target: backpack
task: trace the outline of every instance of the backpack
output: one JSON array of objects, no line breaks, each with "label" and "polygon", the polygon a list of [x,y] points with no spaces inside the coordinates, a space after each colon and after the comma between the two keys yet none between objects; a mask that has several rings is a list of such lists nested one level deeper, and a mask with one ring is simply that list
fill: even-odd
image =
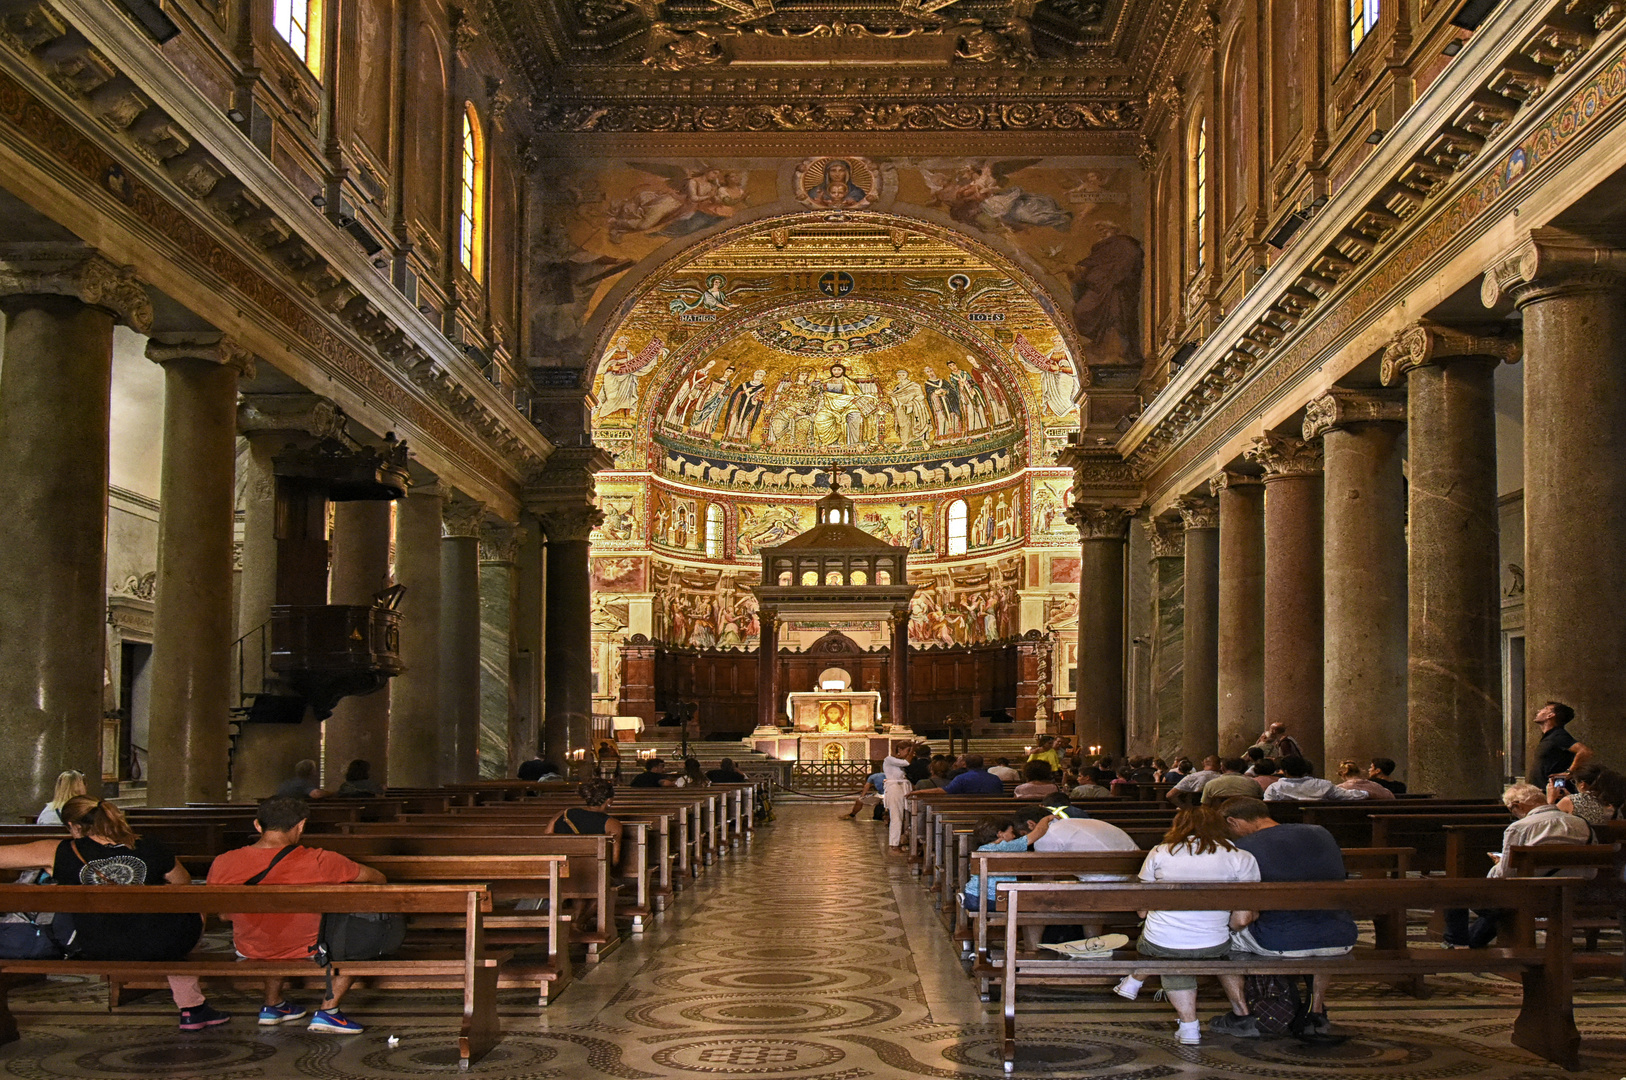
[{"label": "backpack", "polygon": [[1273,1035],[1293,1034],[1302,1027],[1308,1008],[1308,1002],[1300,996],[1297,977],[1275,974],[1265,975],[1245,975],[1244,980],[1244,993],[1249,1013],[1255,1018],[1259,1030],[1262,1034]]}]

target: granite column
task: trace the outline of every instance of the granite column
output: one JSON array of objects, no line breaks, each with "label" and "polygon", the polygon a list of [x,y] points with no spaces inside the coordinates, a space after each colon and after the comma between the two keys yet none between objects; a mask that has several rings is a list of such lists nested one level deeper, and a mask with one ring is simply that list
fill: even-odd
[{"label": "granite column", "polygon": [[[1180,521],[1154,518],[1143,522],[1152,552],[1150,563],[1152,592],[1151,701],[1156,733],[1154,745],[1157,752],[1165,757],[1189,751],[1183,725],[1183,704],[1184,532]],[[1139,754],[1141,747],[1124,747]]]},{"label": "granite column", "polygon": [[548,757],[561,765],[569,751],[588,748],[592,729],[592,697],[591,600],[588,553],[590,532],[603,522],[602,512],[590,506],[573,510],[560,510],[540,516],[547,538],[545,619],[548,633],[544,644],[545,714],[544,740]]},{"label": "granite column", "polygon": [[[1207,499],[1185,499],[1176,503],[1185,531],[1183,606],[1182,725],[1184,750],[1195,758],[1223,751],[1218,728],[1220,560],[1220,524],[1217,503]],[[1233,749],[1225,744],[1224,753]]]},{"label": "granite column", "polygon": [[32,813],[51,798],[57,773],[68,768],[85,772],[93,792],[100,785],[100,729],[104,706],[106,598],[106,536],[112,336],[118,321],[145,332],[152,318],[149,299],[131,273],[77,243],[13,244],[0,251],[0,307],[7,316],[0,384],[0,524],[0,741],[8,748],[0,768],[5,810]]},{"label": "granite column", "polygon": [[1402,469],[1405,403],[1396,392],[1335,389],[1309,403],[1303,429],[1306,440],[1321,438],[1324,456],[1324,600],[1325,622],[1324,695],[1327,776],[1341,760],[1352,759],[1364,770],[1374,755],[1392,757],[1403,774],[1407,758],[1407,587],[1406,485]]},{"label": "granite column", "polygon": [[1107,754],[1118,755],[1124,752],[1126,710],[1124,669],[1125,553],[1128,523],[1133,511],[1125,507],[1077,502],[1068,512],[1068,521],[1078,526],[1082,538],[1079,620],[1079,682],[1077,696],[1077,741],[1080,746],[1101,745]]},{"label": "granite column", "polygon": [[446,491],[435,483],[415,486],[407,497],[396,503],[396,582],[406,589],[401,606],[400,657],[405,670],[391,681],[390,692],[388,776],[394,785],[402,787],[430,787],[440,783],[441,741],[440,652],[441,628],[442,517]]},{"label": "granite column", "polygon": [[1233,754],[1252,744],[1264,727],[1264,609],[1265,599],[1264,486],[1258,477],[1236,472],[1221,472],[1209,482],[1219,504],[1219,566],[1217,652],[1218,743],[1221,753]]},{"label": "granite column", "polygon": [[[394,520],[393,503],[386,500],[344,501],[333,504],[332,555],[329,591],[331,604],[370,606],[376,594],[392,584],[391,552]],[[343,782],[348,763],[359,758],[371,764],[371,778],[382,787],[388,785],[389,734],[391,689],[387,680],[381,688],[368,694],[346,696],[339,701],[324,726],[323,786],[333,791]]]},{"label": "granite column", "polygon": [[1264,706],[1266,723],[1282,723],[1318,771],[1324,775],[1323,693],[1324,659],[1322,454],[1319,445],[1268,432],[1245,450],[1245,457],[1264,468],[1265,506]]},{"label": "granite column", "polygon": [[480,728],[478,747],[481,779],[497,779],[508,775],[514,763],[509,762],[510,733],[516,713],[512,675],[514,648],[514,618],[517,595],[517,555],[524,538],[522,531],[508,524],[486,524],[480,538]]},{"label": "granite column", "polygon": [[440,672],[440,778],[443,783],[467,783],[479,779],[478,745],[481,699],[480,531],[485,511],[483,504],[463,499],[450,499],[444,504],[441,549],[441,616],[439,642]]},{"label": "granite column", "polygon": [[233,570],[237,392],[239,376],[253,374],[253,358],[230,340],[215,334],[181,340],[152,338],[146,355],[164,368],[165,395],[150,713],[148,805],[179,806],[193,801],[222,802],[228,795],[228,710],[239,703],[232,700]]},{"label": "granite column", "polygon": [[1603,762],[1617,764],[1626,757],[1626,725],[1619,712],[1626,693],[1626,625],[1619,608],[1626,593],[1626,251],[1552,229],[1532,230],[1516,252],[1486,275],[1486,301],[1509,292],[1523,315],[1525,443],[1525,698],[1535,708],[1551,698],[1571,705],[1578,715],[1569,730]]}]

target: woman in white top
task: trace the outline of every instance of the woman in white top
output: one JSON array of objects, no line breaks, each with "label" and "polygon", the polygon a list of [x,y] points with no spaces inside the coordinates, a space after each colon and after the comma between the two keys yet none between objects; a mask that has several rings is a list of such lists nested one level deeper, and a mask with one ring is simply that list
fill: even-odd
[{"label": "woman in white top", "polygon": [[72,797],[88,795],[83,774],[76,770],[67,770],[60,773],[56,781],[52,800],[43,808],[36,821],[40,825],[64,825],[60,810]]},{"label": "woman in white top", "polygon": [[[1255,856],[1233,846],[1223,816],[1213,807],[1201,806],[1181,809],[1162,842],[1148,853],[1139,875],[1141,882],[1244,882],[1261,880]],[[1145,921],[1136,952],[1160,959],[1211,959],[1225,956],[1230,950],[1231,911],[1142,911]],[[1177,1038],[1184,1045],[1200,1044],[1200,1025],[1196,1015],[1197,979],[1194,975],[1162,974],[1161,984],[1179,1019]],[[1128,975],[1115,988],[1115,993],[1133,1001],[1143,982],[1137,974]]]}]

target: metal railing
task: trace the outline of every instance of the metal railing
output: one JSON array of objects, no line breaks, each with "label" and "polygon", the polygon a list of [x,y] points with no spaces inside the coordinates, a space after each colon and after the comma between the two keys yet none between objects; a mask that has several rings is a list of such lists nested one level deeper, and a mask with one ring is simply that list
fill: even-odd
[{"label": "metal railing", "polygon": [[790,786],[792,790],[810,794],[851,794],[859,791],[871,775],[879,770],[878,763],[865,761],[835,763],[825,762],[798,762],[792,767]]}]

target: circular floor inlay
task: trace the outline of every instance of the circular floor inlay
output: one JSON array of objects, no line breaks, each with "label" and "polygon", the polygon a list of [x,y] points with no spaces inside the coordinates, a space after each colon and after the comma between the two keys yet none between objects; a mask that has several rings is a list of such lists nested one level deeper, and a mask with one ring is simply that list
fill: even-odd
[{"label": "circular floor inlay", "polygon": [[202,1070],[219,1070],[250,1065],[274,1056],[278,1049],[268,1043],[245,1039],[221,1038],[222,1033],[210,1032],[206,1041],[171,1034],[156,1038],[147,1038],[79,1055],[74,1062],[77,1067],[92,1075],[122,1074],[153,1075],[184,1070],[190,1073]]},{"label": "circular floor inlay", "polygon": [[656,1064],[695,1073],[741,1075],[810,1071],[843,1059],[844,1053],[835,1047],[797,1040],[744,1038],[708,1040],[664,1048],[651,1056]]},{"label": "circular floor inlay", "polygon": [[[1136,1061],[1144,1050],[1130,1045],[1095,1042],[1081,1032],[1075,1036],[1069,1033],[1031,1031],[1022,1035],[1017,1046],[1016,1072],[1025,1075],[1094,1075],[1105,1069],[1117,1069]],[[997,1039],[970,1039],[943,1047],[943,1056],[958,1064],[988,1069],[1003,1069],[1002,1043]]]},{"label": "circular floor inlay", "polygon": [[782,1019],[802,1016],[804,1011],[794,1006],[761,1004],[763,1005],[749,1005],[727,1006],[715,1010],[715,1015],[728,1018],[753,1020],[774,1019]]},{"label": "circular floor inlay", "polygon": [[743,973],[735,975],[733,980],[737,985],[748,986],[780,986],[807,985],[819,981],[819,976],[810,972],[761,972],[759,973]]}]

